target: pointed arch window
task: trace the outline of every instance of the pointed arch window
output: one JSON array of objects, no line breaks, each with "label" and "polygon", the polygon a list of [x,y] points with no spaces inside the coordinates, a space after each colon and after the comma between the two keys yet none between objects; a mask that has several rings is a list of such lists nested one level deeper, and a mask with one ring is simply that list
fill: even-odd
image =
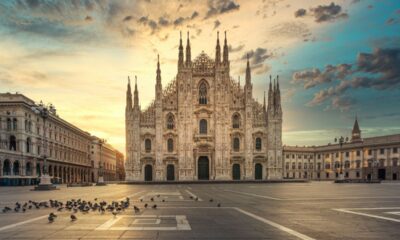
[{"label": "pointed arch window", "polygon": [[13,120],[13,129],[14,131],[17,130],[17,120],[15,117]]},{"label": "pointed arch window", "polygon": [[29,153],[31,152],[31,138],[28,137],[26,141],[26,152]]},{"label": "pointed arch window", "polygon": [[240,139],[237,137],[236,136],[233,140],[233,149],[236,153],[237,152],[240,150]]},{"label": "pointed arch window", "polygon": [[11,150],[16,151],[16,147],[17,145],[16,141],[16,137],[12,135],[9,137],[9,150]]},{"label": "pointed arch window", "polygon": [[255,148],[257,151],[261,151],[262,147],[262,139],[259,137],[257,137],[255,141]]},{"label": "pointed arch window", "polygon": [[145,150],[146,152],[150,152],[151,150],[151,146],[152,148],[151,144],[151,140],[149,139],[145,139]]},{"label": "pointed arch window", "polygon": [[207,86],[205,82],[202,82],[199,86],[199,104],[207,104],[207,90],[208,92]]},{"label": "pointed arch window", "polygon": [[173,152],[174,148],[174,145],[172,137],[171,139],[170,137],[167,141],[167,148],[168,152]]},{"label": "pointed arch window", "polygon": [[10,131],[12,130],[12,122],[10,118],[7,118],[7,130]]},{"label": "pointed arch window", "polygon": [[207,120],[203,119],[201,119],[199,125],[199,133],[202,134],[207,134]]},{"label": "pointed arch window", "polygon": [[232,118],[232,128],[240,128],[240,118],[239,114],[234,114]]},{"label": "pointed arch window", "polygon": [[175,125],[174,122],[174,118],[173,114],[169,113],[171,114],[168,114],[167,119],[167,129],[174,129]]}]

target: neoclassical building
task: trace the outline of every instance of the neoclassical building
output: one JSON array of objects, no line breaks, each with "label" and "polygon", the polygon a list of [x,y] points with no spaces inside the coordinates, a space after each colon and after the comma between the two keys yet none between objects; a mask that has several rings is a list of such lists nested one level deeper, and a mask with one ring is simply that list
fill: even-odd
[{"label": "neoclassical building", "polygon": [[155,80],[155,99],[147,108],[142,110],[139,103],[139,95],[136,80],[132,97],[130,80],[127,85],[126,102],[126,161],[125,168],[127,181],[160,180],[204,180],[281,179],[283,175],[282,143],[281,139],[282,129],[282,113],[280,91],[278,78],[274,83],[270,82],[268,94],[268,106],[264,97],[263,103],[257,102],[253,96],[253,87],[251,77],[251,69],[248,58],[246,69],[244,86],[230,76],[230,63],[226,33],[222,53],[218,36],[216,43],[215,58],[211,58],[203,52],[192,60],[190,42],[188,33],[185,56],[181,38],[180,38],[176,78],[163,88],[161,81],[161,74],[160,63],[158,59]]},{"label": "neoclassical building", "polygon": [[306,179],[321,180],[334,180],[339,178],[342,172],[344,179],[365,179],[396,180],[400,180],[400,168],[399,164],[400,152],[400,134],[362,138],[360,127],[357,118],[354,123],[350,138],[341,145],[337,143],[317,146],[283,146],[284,156],[284,178]]},{"label": "neoclassical building", "polygon": [[103,157],[101,159],[98,148],[98,138],[66,121],[59,116],[54,107],[50,107],[48,116],[45,120],[31,108],[39,105],[29,98],[21,94],[5,93],[0,93],[0,185],[24,185],[37,184],[44,171],[44,160],[43,155],[47,156],[48,174],[58,183],[92,182],[96,182],[100,165],[103,167],[106,180],[114,180],[116,172],[116,157],[115,150],[110,146],[106,144],[104,148],[100,148]]}]

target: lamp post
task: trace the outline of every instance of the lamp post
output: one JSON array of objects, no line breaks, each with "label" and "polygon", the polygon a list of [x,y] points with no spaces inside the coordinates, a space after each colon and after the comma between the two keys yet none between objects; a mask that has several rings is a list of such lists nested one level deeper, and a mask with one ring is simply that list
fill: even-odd
[{"label": "lamp post", "polygon": [[103,163],[102,162],[102,145],[107,141],[104,139],[100,139],[98,140],[99,148],[99,167],[98,176],[98,180],[96,184],[98,186],[103,186],[107,184],[104,181]]},{"label": "lamp post", "polygon": [[42,156],[43,162],[43,173],[40,178],[40,183],[33,189],[36,190],[55,190],[56,186],[51,183],[51,176],[48,175],[47,168],[47,149],[46,128],[46,121],[49,116],[50,113],[49,108],[54,108],[51,106],[49,107],[45,106],[41,101],[40,104],[35,106],[32,106],[31,109],[33,112],[37,114],[42,118],[43,122],[43,140],[42,138],[43,152]]},{"label": "lamp post", "polygon": [[337,138],[334,139],[334,141],[339,143],[340,149],[340,153],[339,151],[340,157],[340,169],[339,178],[340,180],[344,180],[343,172],[342,153],[342,148],[343,144],[347,142],[348,141],[348,137],[344,138],[342,135],[341,137]]}]

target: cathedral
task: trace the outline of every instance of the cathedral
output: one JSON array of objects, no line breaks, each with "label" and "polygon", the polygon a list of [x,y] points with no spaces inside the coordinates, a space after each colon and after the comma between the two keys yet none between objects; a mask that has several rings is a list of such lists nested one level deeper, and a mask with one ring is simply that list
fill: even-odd
[{"label": "cathedral", "polygon": [[282,140],[282,114],[279,79],[270,80],[267,105],[265,97],[262,103],[257,102],[253,96],[253,87],[251,77],[251,68],[248,57],[245,75],[245,82],[243,86],[230,76],[230,65],[226,32],[222,52],[218,34],[215,49],[215,58],[211,58],[203,52],[192,60],[191,47],[188,32],[185,55],[181,36],[180,38],[176,78],[164,88],[161,82],[161,71],[159,58],[157,64],[155,90],[155,99],[147,108],[142,110],[139,103],[139,95],[136,79],[132,97],[131,83],[128,77],[126,97],[126,159],[125,168],[127,181],[157,181],[230,180],[244,180],[281,179],[283,175]]}]

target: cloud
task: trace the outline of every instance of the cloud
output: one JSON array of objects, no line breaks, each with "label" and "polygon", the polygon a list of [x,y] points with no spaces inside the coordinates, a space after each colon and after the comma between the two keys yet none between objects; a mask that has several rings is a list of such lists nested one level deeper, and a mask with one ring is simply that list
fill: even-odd
[{"label": "cloud", "polygon": [[356,101],[354,98],[347,96],[337,96],[332,98],[331,105],[326,108],[326,110],[333,109],[335,110],[336,109],[340,110],[342,112],[347,111],[351,109],[351,107],[355,105]]},{"label": "cloud", "polygon": [[352,72],[352,65],[348,64],[340,64],[336,66],[330,65],[326,66],[325,70],[321,72],[320,70],[315,68],[296,72],[292,75],[293,83],[303,83],[305,89],[308,89],[324,83],[329,83],[336,79],[343,79]]},{"label": "cloud", "polygon": [[294,13],[295,17],[301,17],[305,16],[307,12],[306,9],[300,8],[302,9],[299,9]]},{"label": "cloud", "polygon": [[330,5],[320,5],[315,8],[311,8],[310,11],[315,18],[316,23],[317,22],[321,22],[332,21],[337,19],[346,18],[348,17],[348,14],[342,12],[342,7],[332,2]]},{"label": "cloud", "polygon": [[227,13],[232,11],[239,10],[240,6],[240,5],[236,3],[232,0],[209,0],[208,3],[208,10],[206,14],[205,19],[221,14]]},{"label": "cloud", "polygon": [[234,47],[231,45],[228,46],[228,50],[230,53],[239,52],[243,49],[245,45],[243,44],[240,45],[236,47]]},{"label": "cloud", "polygon": [[320,5],[314,8],[310,8],[308,13],[306,9],[302,8],[299,9],[295,11],[294,16],[297,18],[306,16],[306,15],[314,17],[315,22],[321,23],[322,22],[326,22],[333,21],[339,19],[347,18],[348,14],[343,12],[341,6],[331,2],[331,4],[327,5]]},{"label": "cloud", "polygon": [[214,29],[218,28],[221,24],[222,23],[218,20],[215,20],[214,23],[214,28],[212,29]]},{"label": "cloud", "polygon": [[241,60],[246,60],[248,55],[250,60],[251,64],[256,65],[264,62],[266,59],[271,57],[273,55],[271,55],[267,53],[267,49],[263,48],[258,48],[255,50],[251,50],[242,56]]},{"label": "cloud", "polygon": [[400,48],[375,48],[372,53],[359,53],[354,64],[340,64],[335,66],[329,65],[322,71],[315,69],[301,71],[293,73],[293,79],[292,83],[303,83],[305,89],[311,88],[325,83],[329,83],[335,80],[340,80],[338,85],[329,87],[321,90],[314,94],[313,99],[306,105],[311,106],[320,105],[329,99],[332,99],[331,105],[330,109],[346,109],[343,107],[337,107],[341,104],[348,105],[356,103],[342,96],[350,89],[368,88],[378,90],[392,90],[400,87],[400,62]]},{"label": "cloud", "polygon": [[385,23],[388,25],[392,25],[392,24],[396,23],[396,19],[394,18],[390,18],[388,19],[387,19]]}]

